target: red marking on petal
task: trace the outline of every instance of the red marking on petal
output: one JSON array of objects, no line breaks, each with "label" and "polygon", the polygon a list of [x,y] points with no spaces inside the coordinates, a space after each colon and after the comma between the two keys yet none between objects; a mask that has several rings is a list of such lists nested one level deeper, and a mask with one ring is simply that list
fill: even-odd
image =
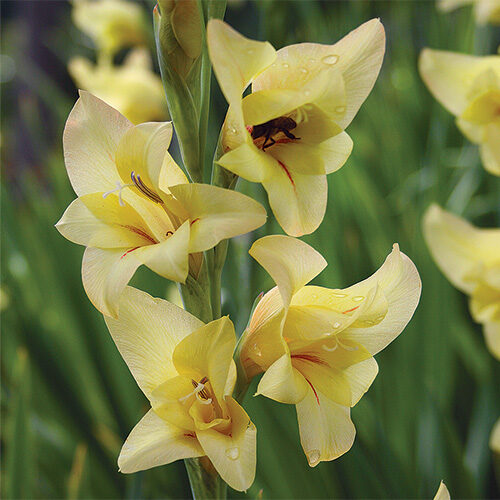
[{"label": "red marking on petal", "polygon": [[191,226],[196,222],[200,220],[200,218],[197,218],[192,221],[190,223]]},{"label": "red marking on petal", "polygon": [[316,400],[318,404],[319,406],[320,404],[319,398],[315,389],[312,383],[306,378],[305,379],[310,386],[314,393]]},{"label": "red marking on petal", "polygon": [[249,125],[248,126],[247,124],[246,129],[250,134],[253,132],[253,126]]},{"label": "red marking on petal", "polygon": [[310,354],[305,353],[301,354],[292,354],[291,357],[292,358],[298,359],[315,363],[326,366],[329,366],[328,363],[319,357],[313,354]]},{"label": "red marking on petal", "polygon": [[195,438],[196,437],[195,434],[187,433],[185,433],[184,436],[187,437]]},{"label": "red marking on petal", "polygon": [[151,243],[156,245],[157,241],[143,230],[134,226],[128,225],[123,225],[121,226],[137,234],[151,242]]},{"label": "red marking on petal", "polygon": [[287,168],[281,161],[277,160],[279,164],[283,169],[287,175],[291,183],[295,190],[295,183],[288,169]]},{"label": "red marking on petal", "polygon": [[353,308],[342,312],[342,314],[346,314],[355,310],[360,307],[358,306],[357,306]]},{"label": "red marking on petal", "polygon": [[135,247],[133,248],[128,250],[120,257],[120,261],[122,259],[128,254],[141,247]]},{"label": "red marking on petal", "polygon": [[287,137],[283,138],[282,138],[275,141],[275,144],[282,144],[287,143],[294,142],[294,139],[286,138]]}]

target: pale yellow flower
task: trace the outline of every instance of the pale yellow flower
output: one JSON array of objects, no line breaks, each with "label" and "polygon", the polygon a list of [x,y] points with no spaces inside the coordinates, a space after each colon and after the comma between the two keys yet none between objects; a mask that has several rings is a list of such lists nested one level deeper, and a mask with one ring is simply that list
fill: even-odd
[{"label": "pale yellow flower", "polygon": [[[279,223],[287,233],[296,236],[313,232],[323,220],[327,201],[327,175],[339,169],[346,161],[352,150],[352,141],[344,130],[349,125],[373,87],[381,66],[385,48],[385,36],[383,27],[379,20],[375,19],[364,24],[333,45],[305,43],[288,46],[276,51],[269,43],[255,41],[245,38],[219,19],[209,21],[207,29],[207,42],[214,70],[229,107],[222,134],[223,156],[217,161],[221,166],[250,181],[262,183],[268,194],[271,207]],[[251,82],[252,92],[243,98],[243,93]]]},{"label": "pale yellow flower", "polygon": [[474,8],[475,17],[478,24],[485,24],[489,23],[494,24],[500,24],[500,0],[438,0],[438,8],[445,12],[451,11],[466,5],[472,5]]},{"label": "pale yellow flower", "polygon": [[500,360],[500,229],[483,229],[475,227],[463,219],[445,211],[436,205],[431,205],[424,216],[423,223],[424,235],[432,256],[441,270],[452,284],[460,290],[470,296],[470,310],[474,320],[484,325],[484,334],[487,345],[491,352],[496,358]]},{"label": "pale yellow flower", "polygon": [[474,143],[479,144],[481,158],[485,169],[494,175],[500,175],[500,55],[495,55],[482,57],[428,49],[424,49],[421,54],[419,62],[420,73],[427,86],[436,99],[449,111],[457,117],[456,124],[465,136]]},{"label": "pale yellow flower", "polygon": [[421,285],[417,270],[409,258],[400,252],[397,244],[379,270],[369,278],[346,289],[330,289],[306,284],[323,270],[327,263],[320,254],[304,242],[287,236],[267,236],[254,243],[249,253],[270,273],[277,286],[264,295],[256,307],[243,340],[239,359],[249,379],[260,372],[265,372],[258,385],[257,393],[283,403],[296,404],[301,443],[311,467],[322,461],[335,459],[351,448],[356,431],[350,417],[350,407],[354,406],[368,389],[379,371],[373,356],[384,348],[400,334],[412,316],[419,301]]},{"label": "pale yellow flower", "polygon": [[433,500],[450,500],[450,495],[448,490],[444,482],[442,480]]},{"label": "pale yellow flower", "polygon": [[73,5],[72,17],[75,25],[92,39],[97,49],[107,56],[111,56],[119,49],[145,43],[145,24],[142,7],[135,2],[124,0],[74,0]]},{"label": "pale yellow flower", "polygon": [[254,481],[256,461],[256,429],[245,411],[231,396],[236,380],[236,370],[232,357],[236,339],[233,325],[227,316],[206,325],[186,311],[162,299],[155,299],[141,291],[127,286],[120,300],[120,315],[118,319],[106,318],[108,328],[120,352],[139,386],[151,403],[152,408],[134,428],[124,444],[118,460],[121,472],[131,473],[166,464],[180,459],[207,456],[224,481],[237,490],[246,490]]},{"label": "pale yellow flower", "polygon": [[66,167],[72,186],[79,197],[72,202],[57,225],[58,230],[70,241],[86,246],[82,266],[82,278],[85,289],[91,301],[104,314],[117,316],[119,296],[139,266],[143,264],[165,278],[184,283],[190,269],[196,275],[200,260],[199,253],[211,248],[224,239],[248,232],[262,225],[267,217],[261,205],[243,194],[209,185],[190,183],[167,151],[172,135],[171,122],[149,122],[135,126],[117,111],[87,92],[81,90],[80,97],[67,120],[63,140]]},{"label": "pale yellow flower", "polygon": [[498,419],[495,424],[491,433],[490,438],[489,445],[492,450],[496,453],[500,455],[500,419]]},{"label": "pale yellow flower", "polygon": [[146,48],[137,48],[130,52],[122,65],[118,66],[100,62],[94,64],[84,57],[77,57],[70,60],[68,68],[70,74],[78,87],[88,91],[119,111],[134,124],[138,124],[148,121],[162,121],[168,119],[168,110],[161,78],[152,71],[151,57]]}]

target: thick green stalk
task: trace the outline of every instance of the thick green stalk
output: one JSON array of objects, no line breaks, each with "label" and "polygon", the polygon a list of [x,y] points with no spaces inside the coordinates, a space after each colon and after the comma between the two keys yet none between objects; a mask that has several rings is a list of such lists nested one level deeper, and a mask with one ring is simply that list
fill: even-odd
[{"label": "thick green stalk", "polygon": [[207,457],[203,457],[184,460],[194,500],[214,499],[221,500],[226,499],[227,485],[220,477]]}]

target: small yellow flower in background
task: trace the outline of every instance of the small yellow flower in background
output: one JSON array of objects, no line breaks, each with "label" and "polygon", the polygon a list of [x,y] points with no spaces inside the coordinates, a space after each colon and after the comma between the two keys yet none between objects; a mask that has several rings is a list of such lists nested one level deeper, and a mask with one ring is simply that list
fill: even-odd
[{"label": "small yellow flower in background", "polygon": [[139,386],[151,403],[152,408],[134,428],[124,444],[118,460],[121,472],[131,473],[166,464],[180,459],[207,456],[221,477],[233,488],[240,491],[247,489],[254,481],[256,461],[256,429],[244,410],[231,396],[236,380],[236,370],[232,356],[236,341],[234,328],[227,316],[206,325],[186,311],[162,299],[155,299],[145,293],[128,286],[120,298],[120,319],[106,318],[107,326],[120,352]]},{"label": "small yellow flower in background", "polygon": [[438,0],[438,8],[445,12],[451,11],[466,5],[473,5],[476,21],[479,24],[485,24],[489,23],[494,24],[500,24],[500,0]]},{"label": "small yellow flower in background", "polygon": [[356,430],[350,418],[350,407],[354,406],[368,389],[378,372],[378,366],[373,357],[399,335],[411,318],[419,301],[421,286],[419,275],[413,263],[396,245],[381,268],[369,278],[346,289],[332,289],[305,285],[326,267],[325,259],[305,242],[286,236],[267,236],[255,242],[249,252],[266,270],[278,285],[264,295],[255,308],[239,352],[241,363],[249,379],[260,372],[264,372],[257,389],[257,393],[283,403],[296,404],[301,443],[311,467],[320,462],[335,459],[351,448]]},{"label": "small yellow flower in background", "polygon": [[162,121],[168,119],[168,111],[161,79],[152,70],[151,57],[146,48],[136,48],[128,54],[122,65],[116,66],[105,63],[99,63],[95,64],[83,57],[73,58],[69,63],[68,70],[75,82],[77,87],[88,91],[116,109],[134,124],[138,124],[148,121]]},{"label": "small yellow flower in background", "polygon": [[[353,146],[352,141],[344,130],[350,123],[373,87],[381,66],[385,49],[385,36],[383,27],[379,20],[374,19],[364,24],[333,45],[305,43],[285,47],[276,52],[269,43],[247,39],[220,20],[210,20],[207,29],[207,42],[214,70],[229,107],[222,134],[223,156],[217,161],[221,166],[250,181],[262,183],[268,194],[271,207],[279,223],[287,233],[296,236],[311,233],[319,226],[324,216],[327,200],[327,175],[339,169],[349,157]],[[243,98],[242,93],[251,82],[253,92]]]},{"label": "small yellow flower in background", "polygon": [[435,261],[450,282],[460,290],[470,296],[470,310],[474,320],[482,324],[487,346],[496,359],[500,359],[500,229],[481,229],[472,225],[465,220],[442,209],[436,205],[432,205],[427,211],[423,219],[423,229],[426,242]]},{"label": "small yellow flower in background", "polygon": [[117,111],[87,92],[81,90],[79,99],[68,117],[63,138],[65,162],[69,178],[78,198],[70,204],[56,227],[70,241],[86,246],[82,266],[82,278],[85,289],[91,301],[103,314],[116,316],[119,296],[139,266],[144,264],[163,277],[179,282],[184,282],[190,269],[189,256],[210,249],[222,240],[250,231],[262,225],[266,218],[265,210],[260,204],[240,193],[204,184],[191,184],[167,152],[172,133],[171,122],[149,122],[135,126]]},{"label": "small yellow flower in background", "polygon": [[492,174],[500,175],[500,55],[495,55],[482,57],[428,49],[424,49],[421,54],[419,62],[419,68],[421,76],[434,97],[449,111],[457,117],[456,124],[463,134],[473,143],[479,144],[481,158],[484,168]]},{"label": "small yellow flower in background", "polygon": [[450,500],[450,495],[448,490],[444,482],[442,480],[433,500]]},{"label": "small yellow flower in background", "polygon": [[495,453],[500,454],[500,419],[498,419],[495,424],[491,433],[489,443],[490,447]]},{"label": "small yellow flower in background", "polygon": [[99,52],[110,59],[119,49],[144,43],[146,38],[142,6],[132,1],[122,0],[74,0],[72,15],[73,21],[77,27],[91,38]]}]

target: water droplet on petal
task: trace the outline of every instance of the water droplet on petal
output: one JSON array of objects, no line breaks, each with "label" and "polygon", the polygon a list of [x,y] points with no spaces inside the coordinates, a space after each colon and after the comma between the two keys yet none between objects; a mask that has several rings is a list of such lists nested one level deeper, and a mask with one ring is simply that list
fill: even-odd
[{"label": "water droplet on petal", "polygon": [[325,64],[330,65],[334,65],[338,62],[339,58],[339,56],[334,54],[330,54],[322,58],[322,62]]},{"label": "water droplet on petal", "polygon": [[309,465],[313,466],[319,463],[321,455],[319,450],[313,450],[307,453],[306,453],[309,464]]},{"label": "water droplet on petal", "polygon": [[370,326],[373,325],[374,325],[374,321],[370,320],[365,320],[365,324]]},{"label": "water droplet on petal", "polygon": [[334,327],[335,329],[340,327],[341,324],[339,322],[335,322],[333,325],[333,329]]},{"label": "water droplet on petal", "polygon": [[365,298],[362,296],[355,296],[354,298],[353,296],[353,301],[358,302],[363,300]]},{"label": "water droplet on petal", "polygon": [[254,50],[252,49],[247,49],[247,53],[250,55],[254,53]]},{"label": "water droplet on petal", "polygon": [[381,315],[377,317],[376,320],[378,322],[382,321],[385,317],[385,315]]},{"label": "water droplet on petal", "polygon": [[307,69],[302,67],[301,70],[300,68],[301,73],[306,74],[308,73],[308,70]]},{"label": "water droplet on petal", "polygon": [[342,298],[346,297],[346,294],[342,293],[334,293],[336,292],[332,293],[333,296],[337,298]]},{"label": "water droplet on petal", "polygon": [[309,61],[312,65],[313,64],[316,62],[316,59],[312,58],[310,58]]},{"label": "water droplet on petal", "polygon": [[304,92],[305,96],[309,96],[311,94],[310,90],[305,90]]},{"label": "water droplet on petal", "polygon": [[338,106],[335,108],[335,112],[339,114],[341,114],[345,112],[346,111],[346,107],[344,106]]},{"label": "water droplet on petal", "polygon": [[238,459],[239,455],[239,448],[237,447],[233,447],[226,449],[225,453],[228,458],[232,460],[234,460]]},{"label": "water droplet on petal", "polygon": [[288,63],[284,63],[282,64],[283,68],[287,69],[289,68],[289,64]]},{"label": "water droplet on petal", "polygon": [[232,134],[236,134],[237,130],[233,127],[232,128],[231,126],[230,131]]}]

